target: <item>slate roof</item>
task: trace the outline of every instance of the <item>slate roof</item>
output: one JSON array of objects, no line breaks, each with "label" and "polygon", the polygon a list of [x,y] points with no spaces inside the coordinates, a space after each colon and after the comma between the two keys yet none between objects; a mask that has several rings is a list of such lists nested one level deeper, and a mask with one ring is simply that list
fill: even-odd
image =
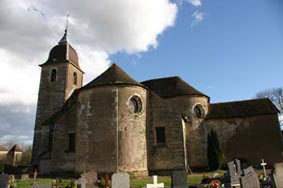
[{"label": "slate roof", "polygon": [[206,115],[206,119],[229,118],[238,117],[246,117],[260,115],[275,114],[279,113],[279,111],[275,106],[268,98],[263,98],[265,99],[257,99],[240,101],[230,102],[220,103],[210,104],[209,108],[209,112],[207,116]]},{"label": "slate roof", "polygon": [[202,93],[187,83],[179,77],[166,77],[168,78],[163,78],[148,80],[141,83],[146,86],[157,94],[161,97],[163,98],[167,98],[179,96],[189,95],[200,96],[204,96],[208,98],[210,98],[208,96]]},{"label": "slate roof", "polygon": [[96,78],[83,87],[84,88],[88,88],[100,86],[109,85],[135,85],[143,87],[145,86],[143,85],[132,78],[117,65],[115,63],[111,65],[106,71]]},{"label": "slate roof", "polygon": [[0,145],[0,151],[8,151],[8,149],[2,145]]},{"label": "slate roof", "polygon": [[9,153],[14,152],[22,152],[22,151],[18,145],[16,143],[9,151]]}]

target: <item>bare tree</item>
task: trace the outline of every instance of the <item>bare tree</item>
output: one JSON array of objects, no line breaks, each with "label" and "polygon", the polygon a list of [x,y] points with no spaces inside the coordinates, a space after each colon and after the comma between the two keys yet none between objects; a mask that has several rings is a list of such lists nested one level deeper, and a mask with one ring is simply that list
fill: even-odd
[{"label": "bare tree", "polygon": [[278,109],[280,111],[279,118],[280,123],[281,127],[282,130],[283,126],[283,87],[277,87],[279,88],[268,89],[257,93],[255,97],[256,98],[269,98],[274,104]]}]

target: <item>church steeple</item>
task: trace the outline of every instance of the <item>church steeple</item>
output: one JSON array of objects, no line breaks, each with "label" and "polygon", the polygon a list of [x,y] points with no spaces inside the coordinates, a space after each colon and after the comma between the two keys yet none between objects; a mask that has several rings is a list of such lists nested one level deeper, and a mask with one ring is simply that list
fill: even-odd
[{"label": "church steeple", "polygon": [[58,43],[59,44],[67,44],[68,40],[67,39],[68,25],[68,19],[69,15],[67,15],[66,22],[66,26],[64,35]]},{"label": "church steeple", "polygon": [[67,42],[67,29],[66,27],[64,35],[60,40],[58,43],[59,44],[67,44],[68,40]]}]

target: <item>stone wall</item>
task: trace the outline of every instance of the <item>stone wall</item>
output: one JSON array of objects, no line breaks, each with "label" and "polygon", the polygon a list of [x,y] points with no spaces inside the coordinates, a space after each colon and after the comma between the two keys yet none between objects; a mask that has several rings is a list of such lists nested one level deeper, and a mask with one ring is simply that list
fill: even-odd
[{"label": "stone wall", "polygon": [[[77,103],[67,110],[55,125],[54,128],[52,150],[53,171],[73,171],[80,173],[86,170],[96,170],[101,173],[110,172],[115,172],[118,170],[130,172],[147,172],[146,124],[146,90],[140,87],[118,87],[106,86],[88,89],[84,89],[80,91]],[[142,101],[142,112],[134,114],[129,110],[129,99],[133,96],[139,96]],[[75,132],[76,142],[76,151],[68,151],[68,135]]]},{"label": "stone wall", "polygon": [[[147,172],[147,153],[146,130],[147,104],[147,91],[143,88],[136,86],[131,86],[129,87],[121,87],[117,89],[118,95],[118,132],[118,170],[130,172],[141,171]],[[142,103],[137,104],[140,111],[134,113],[130,110],[131,106],[130,101],[134,96],[138,100]]]},{"label": "stone wall", "polygon": [[[188,95],[186,96],[182,96],[170,98],[166,99],[182,116],[185,127],[184,133],[186,138],[186,148],[187,164],[192,168],[198,167],[202,166],[207,163],[206,149],[207,135],[206,127],[201,124],[208,112],[208,101],[209,99],[205,96],[192,96]],[[194,111],[194,106],[199,105],[203,108],[203,113],[202,117],[197,117]]]},{"label": "stone wall", "polygon": [[[48,143],[48,134],[50,128],[42,127],[42,123],[53,114],[57,111],[63,106],[65,102],[76,88],[80,88],[82,85],[83,73],[78,69],[69,63],[67,62],[60,62],[62,63],[55,62],[57,63],[44,65],[42,67],[38,99],[36,117],[34,136],[32,163],[37,165],[39,156],[46,152],[47,147]],[[50,81],[51,71],[56,68],[57,72],[56,81],[52,82]],[[75,71],[77,74],[77,85],[73,84],[73,74]]]},{"label": "stone wall", "polygon": [[[169,102],[161,98],[153,93],[149,93],[148,106],[147,130],[148,150],[148,167],[149,171],[153,172],[162,173],[162,171],[167,172],[174,169],[186,169],[186,163],[184,145],[184,139],[182,123],[182,117],[180,113],[173,110]],[[155,133],[157,127],[165,127],[166,139],[166,145],[158,146],[156,142],[156,131]]]},{"label": "stone wall", "polygon": [[223,146],[225,157],[226,162],[233,160],[234,158],[238,158],[244,162],[258,166],[263,157],[267,164],[272,165],[275,163],[283,161],[282,154],[283,148],[282,141],[282,137],[280,133],[280,129],[278,121],[278,118],[276,114],[271,114],[269,115],[265,115],[249,117],[238,118],[218,119],[213,119],[207,120],[202,124],[209,129],[208,130],[214,129],[218,134],[221,145]]}]

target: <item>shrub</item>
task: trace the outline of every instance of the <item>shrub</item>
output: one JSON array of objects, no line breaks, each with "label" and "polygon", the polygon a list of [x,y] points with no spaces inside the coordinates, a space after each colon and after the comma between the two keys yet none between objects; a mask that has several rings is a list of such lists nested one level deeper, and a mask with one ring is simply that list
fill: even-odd
[{"label": "shrub", "polygon": [[223,152],[219,142],[218,136],[216,132],[212,129],[208,135],[207,149],[208,165],[210,170],[212,171],[220,169],[222,165],[223,161]]}]

